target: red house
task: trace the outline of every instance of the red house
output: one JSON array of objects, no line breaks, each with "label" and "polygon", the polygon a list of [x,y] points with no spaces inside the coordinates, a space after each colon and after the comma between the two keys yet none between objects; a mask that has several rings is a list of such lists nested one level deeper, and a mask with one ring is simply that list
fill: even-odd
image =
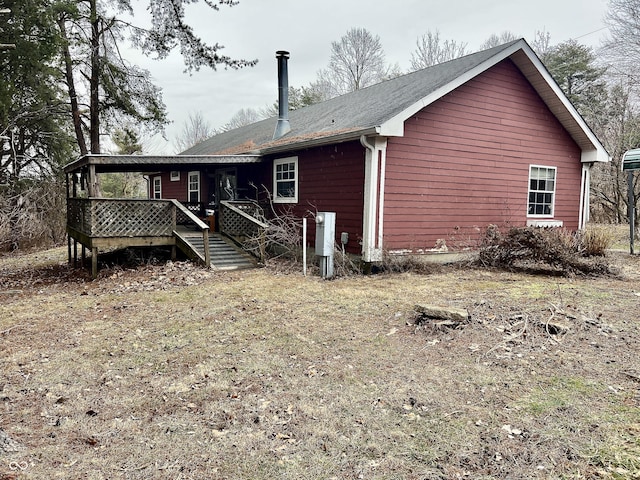
[{"label": "red house", "polygon": [[610,160],[606,151],[524,39],[518,40],[406,75],[314,105],[287,112],[287,52],[277,52],[281,111],[278,119],[269,119],[214,136],[175,157],[154,164],[155,174],[150,175],[150,198],[172,198],[214,210],[225,199],[257,198],[254,186],[266,186],[276,208],[287,208],[301,218],[314,210],[336,212],[336,242],[349,235],[345,248],[367,262],[380,261],[384,252],[423,253],[444,250],[443,246],[477,240],[487,225],[512,226],[526,225],[561,226],[573,230],[583,228],[588,220],[590,171],[594,163]]}]

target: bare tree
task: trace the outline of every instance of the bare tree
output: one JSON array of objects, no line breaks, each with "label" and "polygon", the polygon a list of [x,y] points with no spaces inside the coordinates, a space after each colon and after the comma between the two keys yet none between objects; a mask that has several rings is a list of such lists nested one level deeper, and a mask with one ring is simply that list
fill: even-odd
[{"label": "bare tree", "polygon": [[174,140],[178,152],[182,152],[214,135],[216,131],[207,120],[206,121],[201,111],[189,113],[187,120],[185,121],[181,132]]},{"label": "bare tree", "polygon": [[610,35],[603,49],[606,56],[615,61],[623,68],[630,72],[637,70],[637,66],[640,59],[640,0],[609,0],[609,9],[605,21],[609,29]]},{"label": "bare tree", "polygon": [[550,54],[552,50],[551,39],[551,35],[548,31],[544,30],[537,30],[534,35],[534,39],[530,43],[532,48],[538,56],[544,63],[546,58]]},{"label": "bare tree", "polygon": [[[632,97],[635,86],[627,80],[621,79],[611,87],[604,110],[600,116],[596,117],[592,126],[612,157],[612,161],[608,163],[596,164],[592,176],[592,216],[597,222],[625,223],[627,216],[627,172],[623,172],[621,168],[621,159],[625,151],[640,146],[640,112]],[[634,196],[636,204],[640,198],[640,180],[636,174],[634,181]],[[639,220],[640,212],[636,211],[636,224]]]},{"label": "bare tree", "polygon": [[500,34],[493,34],[486,40],[480,45],[480,50],[483,50],[495,47],[518,39],[518,36],[512,32],[508,31],[504,31]]},{"label": "bare tree", "polygon": [[411,60],[411,69],[415,71],[458,58],[466,54],[467,43],[460,43],[453,40],[441,40],[440,33],[437,29],[435,32],[428,31],[416,40],[416,50],[412,53]]},{"label": "bare tree", "polygon": [[230,120],[218,130],[221,132],[223,132],[231,130],[254,123],[265,118],[265,114],[253,108],[242,108],[234,114]]},{"label": "bare tree", "polygon": [[373,35],[367,30],[363,28],[352,28],[338,41],[332,42],[330,62],[327,69],[318,73],[319,83],[333,96],[357,90],[376,83],[388,78],[389,70],[386,64],[384,52],[378,35]]}]

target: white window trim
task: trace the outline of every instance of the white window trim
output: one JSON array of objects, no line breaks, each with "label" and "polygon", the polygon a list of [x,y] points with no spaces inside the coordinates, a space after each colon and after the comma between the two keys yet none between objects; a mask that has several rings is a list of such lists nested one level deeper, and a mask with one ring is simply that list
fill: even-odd
[{"label": "white window trim", "polygon": [[[273,203],[298,203],[299,193],[299,170],[298,157],[288,157],[286,158],[276,159],[273,163]],[[292,197],[277,197],[277,186],[278,182],[276,173],[277,165],[281,165],[286,163],[294,163],[294,187],[295,195]]]},{"label": "white window trim", "polygon": [[[155,176],[153,177],[152,178],[152,187],[151,198],[154,199],[161,199],[162,197],[162,180],[161,176]],[[156,190],[156,179],[158,182],[158,189]],[[158,193],[158,196],[156,196],[156,192]]]},{"label": "white window trim", "polygon": [[[187,201],[191,203],[191,193],[195,191],[197,191],[197,202],[201,202],[201,185],[200,172],[198,171],[190,171],[189,173],[188,171],[187,182]],[[197,175],[198,181],[198,186],[197,190],[192,190],[191,187],[191,176],[193,175]]]},{"label": "white window trim", "polygon": [[[529,171],[527,189],[527,218],[553,218],[555,214],[555,204],[557,188],[557,179],[558,181],[557,167],[553,166],[541,165],[537,165],[533,164],[529,166]],[[552,195],[551,210],[550,214],[528,214],[529,202],[529,195],[531,192],[530,184],[531,186],[531,174],[533,168],[542,168],[555,171],[554,180],[554,187]]]},{"label": "white window trim", "polygon": [[170,174],[170,181],[179,181],[180,179],[180,171],[171,171]]}]

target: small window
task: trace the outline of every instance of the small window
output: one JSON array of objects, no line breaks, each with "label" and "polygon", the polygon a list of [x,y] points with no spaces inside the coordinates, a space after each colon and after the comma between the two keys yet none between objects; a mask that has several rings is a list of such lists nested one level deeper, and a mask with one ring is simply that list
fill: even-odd
[{"label": "small window", "polygon": [[556,167],[530,166],[528,204],[528,216],[544,216],[546,217],[553,216],[554,211],[556,176]]},{"label": "small window", "polygon": [[189,172],[188,177],[188,203],[195,203],[200,202],[200,173],[196,171],[194,172]]},{"label": "small window", "polygon": [[160,199],[162,198],[161,187],[161,177],[159,176],[155,176],[157,177],[153,177],[152,198],[156,199]]},{"label": "small window", "polygon": [[279,159],[274,161],[274,184],[273,188],[274,192],[274,203],[298,203],[298,161],[297,157],[288,157],[290,158]]},{"label": "small window", "polygon": [[180,179],[180,172],[178,171],[171,171],[170,174],[170,181],[179,181]]}]

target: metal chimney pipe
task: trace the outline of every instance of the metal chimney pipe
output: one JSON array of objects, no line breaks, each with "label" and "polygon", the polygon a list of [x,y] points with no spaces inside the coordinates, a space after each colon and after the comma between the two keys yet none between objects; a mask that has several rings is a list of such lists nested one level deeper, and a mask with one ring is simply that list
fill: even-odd
[{"label": "metal chimney pipe", "polygon": [[276,57],[278,61],[278,98],[279,112],[277,124],[273,136],[273,140],[280,138],[291,130],[288,113],[289,109],[288,94],[288,66],[289,52],[285,51],[276,51]]}]

